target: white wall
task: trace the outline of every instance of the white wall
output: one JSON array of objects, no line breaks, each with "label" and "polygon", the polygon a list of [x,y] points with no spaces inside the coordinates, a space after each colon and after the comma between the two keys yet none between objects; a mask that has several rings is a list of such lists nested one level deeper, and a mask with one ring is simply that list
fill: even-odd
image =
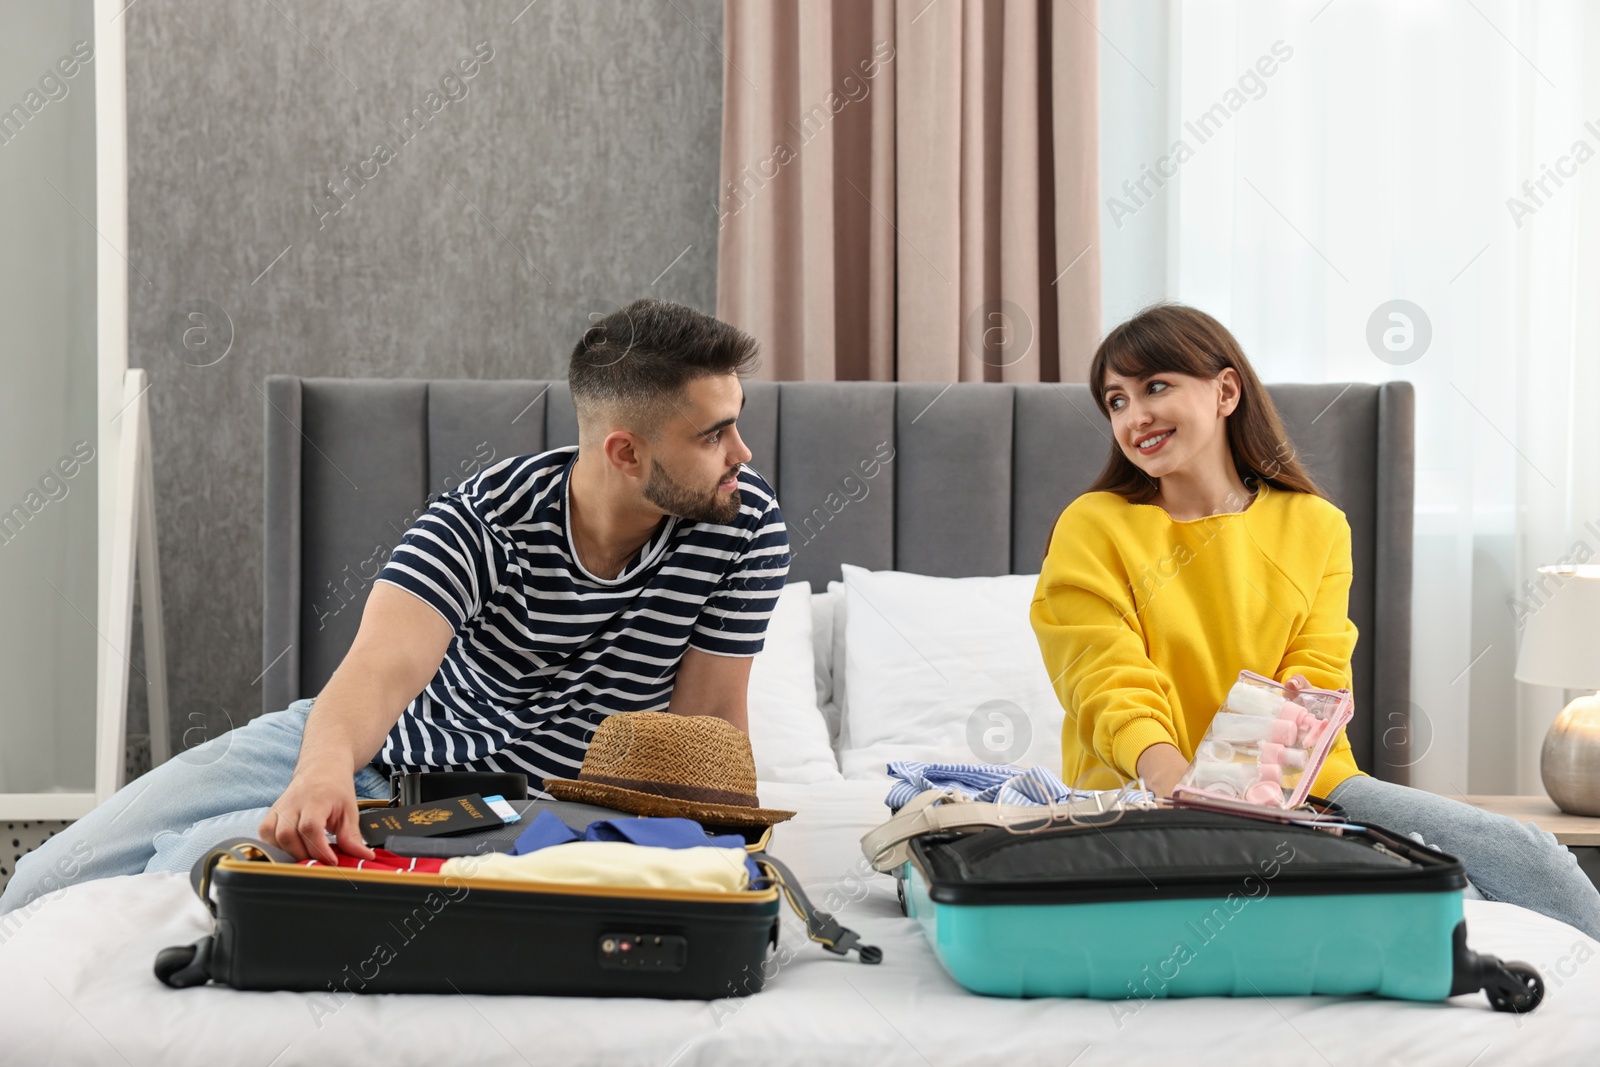
[{"label": "white wall", "polygon": [[[98,455],[86,463],[78,459],[96,447],[96,266],[94,142],[94,63],[80,64],[72,54],[75,42],[94,43],[89,0],[54,3],[0,0],[0,233],[0,793],[92,790],[96,642],[96,542]],[[74,74],[65,78],[56,64],[66,58]]]}]

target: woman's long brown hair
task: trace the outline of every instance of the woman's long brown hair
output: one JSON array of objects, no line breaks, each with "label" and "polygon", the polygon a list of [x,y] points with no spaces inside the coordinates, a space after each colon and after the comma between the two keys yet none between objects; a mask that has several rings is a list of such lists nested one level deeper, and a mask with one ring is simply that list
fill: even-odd
[{"label": "woman's long brown hair", "polygon": [[[1241,385],[1239,403],[1226,420],[1226,432],[1235,469],[1247,486],[1263,483],[1276,489],[1326,496],[1300,463],[1273,403],[1233,335],[1212,316],[1186,305],[1167,303],[1150,306],[1112,330],[1102,342],[1091,363],[1088,379],[1095,403],[1109,420],[1111,414],[1104,394],[1107,373],[1138,379],[1161,373],[1175,373],[1213,380],[1229,367],[1237,372]],[[1138,468],[1114,440],[1106,465],[1089,491],[1112,491],[1133,503],[1150,503],[1158,496],[1159,484]]]}]

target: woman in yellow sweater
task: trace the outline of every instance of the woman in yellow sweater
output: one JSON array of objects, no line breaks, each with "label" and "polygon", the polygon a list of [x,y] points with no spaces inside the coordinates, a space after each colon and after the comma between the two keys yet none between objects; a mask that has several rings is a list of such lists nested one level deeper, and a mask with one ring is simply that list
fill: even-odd
[{"label": "woman in yellow sweater", "polygon": [[[1181,305],[1157,305],[1114,329],[1100,345],[1088,374],[1095,401],[1110,421],[1115,443],[1095,486],[1068,506],[1055,526],[1031,609],[1031,621],[1066,716],[1063,734],[1063,776],[1082,788],[1107,788],[1138,776],[1163,797],[1174,787],[1241,668],[1252,670],[1294,687],[1347,688],[1357,633],[1347,614],[1352,565],[1349,525],[1298,462],[1271,401],[1233,336],[1211,316]],[[1456,801],[1371,778],[1359,769],[1342,732],[1311,791],[1344,806],[1350,817],[1413,835],[1462,859],[1472,884],[1486,897],[1529,906],[1600,938],[1600,895],[1552,835]]]}]

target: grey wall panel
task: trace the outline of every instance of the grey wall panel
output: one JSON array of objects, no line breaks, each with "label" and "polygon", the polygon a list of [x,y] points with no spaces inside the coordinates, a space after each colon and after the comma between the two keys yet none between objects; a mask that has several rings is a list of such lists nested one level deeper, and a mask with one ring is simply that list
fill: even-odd
[{"label": "grey wall panel", "polygon": [[895,443],[895,384],[841,382],[837,383],[783,383],[780,387],[778,444],[781,496],[793,557],[789,581],[809,581],[817,590],[842,576],[838,565],[847,562],[876,570],[894,567],[895,485],[898,461]]},{"label": "grey wall panel", "polygon": [[748,465],[762,474],[773,487],[781,493],[778,464],[778,426],[780,385],[774,382],[746,381],[742,383],[745,395],[745,407],[739,418],[738,428],[742,440],[753,455]]},{"label": "grey wall panel", "polygon": [[900,385],[896,421],[896,460],[895,569],[948,577],[1009,574],[1011,553],[1013,386],[976,383],[957,389],[933,382]]},{"label": "grey wall panel", "polygon": [[[1359,637],[1351,665],[1357,706],[1370,708],[1374,696],[1373,669],[1376,640],[1372,638],[1376,587],[1378,450],[1380,442],[1378,419],[1379,386],[1366,385],[1332,388],[1326,385],[1288,384],[1269,388],[1300,461],[1337,506],[1344,511],[1351,527],[1354,576],[1349,598],[1349,617],[1365,640]],[[1374,739],[1370,715],[1360,715],[1351,724],[1347,732],[1358,766],[1371,770]]]},{"label": "grey wall panel", "polygon": [[[1380,638],[1375,629],[1378,574],[1379,401],[1380,385],[1355,385],[1342,394],[1323,385],[1283,385],[1271,390],[1302,462],[1335,505],[1344,512],[1351,528],[1353,577],[1347,613],[1360,634],[1351,662],[1354,698],[1370,712],[1376,698],[1374,661]],[[1358,766],[1373,771],[1376,746],[1375,721],[1370,713],[1355,717],[1347,732]],[[1406,526],[1405,541],[1410,544],[1410,525]]]},{"label": "grey wall panel", "polygon": [[1421,734],[1425,724],[1412,722],[1411,680],[1414,490],[1414,389],[1410,382],[1394,381],[1379,387],[1379,461],[1376,476],[1376,526],[1380,532],[1372,577],[1373,618],[1367,642],[1372,656],[1371,727],[1372,763],[1365,768],[1382,779],[1410,785],[1410,769],[1426,752],[1432,733]]},{"label": "grey wall panel", "polygon": [[579,444],[576,414],[569,386],[564,380],[552,383],[545,397],[546,423],[546,450]]},{"label": "grey wall panel", "polygon": [[544,451],[546,397],[551,381],[457,381],[429,382],[427,399],[429,472],[427,483],[429,494],[449,491],[487,466],[512,456]]},{"label": "grey wall panel", "polygon": [[319,640],[306,643],[301,660],[299,697],[316,695],[352,642],[372,581],[421,508],[428,490],[427,383],[419,381],[366,382],[334,380],[309,380],[304,383],[302,482],[306,497],[317,502],[318,513],[302,530],[302,598],[300,621],[302,635],[319,634]]},{"label": "grey wall panel", "polygon": [[1064,508],[1087,489],[1104,465],[1112,444],[1109,423],[1097,410],[1084,384],[1021,384],[1016,386],[1014,436],[1014,483],[1011,573],[1030,574],[1039,572],[1051,531]]},{"label": "grey wall panel", "polygon": [[[763,412],[776,390],[778,466],[795,559],[790,579],[822,584],[838,575],[841,561],[959,576],[1000,573],[1014,537],[1005,522],[984,523],[992,514],[1023,515],[1042,532],[1052,523],[1061,499],[1084,489],[1102,463],[1106,441],[1069,389],[963,384],[946,391],[919,384],[859,383],[752,383],[754,412]],[[1349,733],[1360,765],[1392,781],[1408,774],[1411,505],[1411,390],[1403,382],[1379,387],[1276,387],[1289,432],[1346,511],[1357,556],[1349,615],[1362,632],[1353,664],[1357,714]],[[269,382],[274,418],[269,419],[269,494],[276,500],[293,480],[278,476],[288,457],[299,457],[304,529],[291,529],[294,510],[278,499],[284,519],[268,525],[269,561],[291,567],[299,543],[307,573],[276,573],[272,580],[312,586],[377,516],[423,499],[431,427],[456,416],[473,428],[481,422],[477,407],[463,404],[452,417],[444,406],[424,404],[418,389],[442,384],[395,381],[274,381]],[[338,661],[354,631],[354,612],[321,630],[309,627],[304,609],[298,640],[307,692]],[[1019,494],[1031,471],[1041,487],[1026,506],[995,498]],[[950,399],[949,424],[921,426],[933,403]],[[752,418],[752,437],[769,435],[770,415]],[[277,632],[270,613],[282,597],[269,597],[269,632]],[[358,477],[367,487],[362,502],[352,490]],[[506,390],[525,390],[533,383],[511,382]],[[345,485],[334,471],[356,472]],[[295,414],[296,384],[304,418]],[[891,559],[898,543],[906,560]]]},{"label": "grey wall panel", "polygon": [[263,402],[267,447],[264,486],[265,514],[265,566],[262,662],[264,670],[260,681],[263,709],[283,709],[299,696],[302,644],[300,639],[303,511],[302,456],[304,441],[301,379],[285,376],[268,377]]},{"label": "grey wall panel", "polygon": [[[143,0],[122,13],[127,49],[131,362],[148,370],[168,640],[174,750],[248,720],[262,704],[263,381],[269,376],[516,380],[565,379],[567,358],[590,315],[650,295],[714,310],[722,77],[720,0],[472,0],[443,5],[421,0],[250,3],[245,0]],[[169,319],[184,301],[206,298],[224,313],[211,340],[229,353],[211,364],[169,343]],[[483,41],[494,51],[470,79],[443,81]],[[133,722],[143,721],[143,691],[135,687]],[[552,428],[569,427],[551,396]],[[93,87],[80,79],[65,107]],[[37,180],[38,189],[83,225]],[[393,155],[375,162],[380,141]]]}]

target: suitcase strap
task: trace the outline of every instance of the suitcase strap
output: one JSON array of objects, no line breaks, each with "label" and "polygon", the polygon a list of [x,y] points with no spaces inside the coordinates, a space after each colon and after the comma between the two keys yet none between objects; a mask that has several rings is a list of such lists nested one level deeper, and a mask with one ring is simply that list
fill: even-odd
[{"label": "suitcase strap", "polygon": [[1119,817],[1123,810],[1156,808],[1153,802],[1101,791],[1091,798],[1031,806],[976,801],[954,790],[926,790],[909,801],[887,820],[861,838],[862,853],[875,870],[889,874],[910,860],[910,841],[916,837],[937,832],[999,828],[1022,832],[1046,828],[1058,822],[1103,821],[1109,816]]},{"label": "suitcase strap", "polygon": [[211,877],[215,867],[221,859],[228,857],[249,861],[265,858],[273,862],[291,864],[296,862],[293,856],[285,851],[254,838],[234,837],[223,841],[216,845],[191,868],[190,875],[191,886],[215,919],[217,910],[216,905],[209,895]]},{"label": "suitcase strap", "polygon": [[828,951],[840,955],[847,955],[852,949],[857,952],[859,961],[864,964],[878,964],[884,955],[879,947],[862,944],[859,934],[841,925],[830,913],[816,909],[801,887],[799,881],[786,865],[764,852],[758,852],[751,855],[750,859],[767,872],[767,877],[782,893],[790,905],[804,922],[809,939],[819,944]]}]

